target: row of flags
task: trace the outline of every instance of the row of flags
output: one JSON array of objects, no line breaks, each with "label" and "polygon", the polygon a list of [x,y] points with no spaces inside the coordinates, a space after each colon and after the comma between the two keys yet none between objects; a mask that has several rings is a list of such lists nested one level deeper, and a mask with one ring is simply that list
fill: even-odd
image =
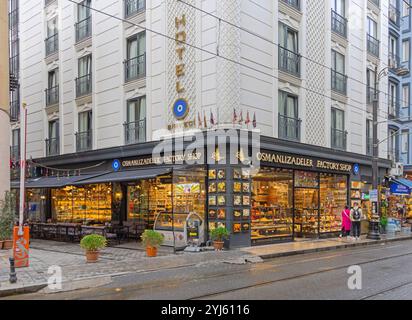
[{"label": "row of flags", "polygon": [[[248,112],[247,110],[246,118],[244,120],[243,111],[243,110],[238,114],[235,108],[233,111],[232,125],[242,125],[244,124],[248,126],[248,128],[251,123],[253,125],[253,129],[257,127],[256,111],[255,114],[254,112],[253,119],[251,119],[249,110]],[[197,117],[197,127],[200,128],[207,128],[209,127],[207,118],[206,113],[203,113],[203,118],[201,114],[201,113],[198,112]],[[210,125],[213,126],[218,124],[218,122],[215,118],[213,111],[210,111],[210,115],[209,120]]]}]

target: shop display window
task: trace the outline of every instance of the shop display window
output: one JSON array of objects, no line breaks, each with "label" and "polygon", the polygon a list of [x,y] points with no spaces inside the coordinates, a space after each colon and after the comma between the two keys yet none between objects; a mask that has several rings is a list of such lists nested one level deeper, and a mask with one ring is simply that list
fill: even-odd
[{"label": "shop display window", "polygon": [[301,171],[295,171],[295,187],[310,188],[318,188],[319,186],[318,173],[313,172]]},{"label": "shop display window", "polygon": [[[347,176],[335,175],[321,174],[320,187],[320,201],[321,205],[320,212],[320,233],[336,233],[341,231],[341,213],[345,206],[348,205],[348,192],[347,194],[348,187]],[[361,195],[359,191],[359,200]]]},{"label": "shop display window", "polygon": [[319,189],[314,189],[303,188],[301,189],[295,189],[295,230],[298,235],[303,236],[313,236],[318,234],[319,220]]},{"label": "shop display window", "polygon": [[[285,237],[291,237],[293,233],[293,171],[289,170],[284,170],[269,168],[262,168],[259,173],[253,178],[252,195],[251,230],[252,241],[263,241]],[[245,222],[243,227],[249,229],[249,225]],[[248,211],[244,211],[242,215],[247,217]]]},{"label": "shop display window", "polygon": [[30,189],[26,191],[27,211],[27,215],[26,220],[33,222],[40,222],[45,221],[45,215],[44,217],[45,212],[46,202],[46,194],[44,189]]},{"label": "shop display window", "polygon": [[110,222],[112,219],[112,188],[110,184],[101,184],[97,185],[91,185],[84,187],[68,187],[61,189],[52,189],[51,193],[52,199],[52,215],[54,221],[66,223],[71,222],[92,225],[101,225]]}]

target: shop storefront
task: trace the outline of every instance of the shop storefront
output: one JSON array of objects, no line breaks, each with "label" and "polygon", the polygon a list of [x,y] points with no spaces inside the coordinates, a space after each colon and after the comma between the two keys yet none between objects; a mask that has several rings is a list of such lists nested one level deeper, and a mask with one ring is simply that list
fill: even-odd
[{"label": "shop storefront", "polygon": [[[341,212],[345,205],[353,205],[354,201],[361,203],[366,214],[371,213],[368,195],[370,187],[371,159],[341,152],[331,155],[329,149],[309,146],[266,138],[268,143],[264,143],[260,151],[253,155],[260,163],[259,169],[217,161],[213,164],[190,164],[188,160],[199,159],[202,153],[207,154],[207,147],[198,154],[187,154],[183,157],[171,157],[167,159],[154,158],[150,152],[155,144],[151,143],[137,149],[133,146],[122,147],[122,158],[117,158],[119,150],[115,148],[101,154],[92,161],[84,162],[70,155],[62,156],[55,159],[42,159],[36,162],[49,167],[67,168],[68,172],[64,177],[44,176],[29,179],[27,186],[27,220],[40,222],[67,223],[88,226],[123,225],[136,230],[154,229],[165,234],[167,246],[183,247],[191,242],[205,243],[211,230],[218,227],[225,227],[231,232],[230,247],[239,247],[289,241],[300,238],[321,238],[335,236],[341,231]],[[383,177],[391,164],[384,162],[379,170]],[[221,153],[220,157],[229,159],[232,151],[226,147],[226,154]],[[79,167],[93,167],[93,172],[80,172]]]}]

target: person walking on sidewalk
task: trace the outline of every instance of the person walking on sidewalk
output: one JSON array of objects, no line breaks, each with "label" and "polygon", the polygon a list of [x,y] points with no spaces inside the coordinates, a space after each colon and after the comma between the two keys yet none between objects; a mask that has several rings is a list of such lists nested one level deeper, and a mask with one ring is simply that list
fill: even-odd
[{"label": "person walking on sidewalk", "polygon": [[350,212],[350,219],[352,223],[353,236],[355,239],[356,240],[360,240],[361,230],[362,210],[355,201],[354,206]]},{"label": "person walking on sidewalk", "polygon": [[342,226],[342,232],[341,237],[347,236],[345,237],[349,238],[351,229],[351,220],[350,215],[351,213],[348,206],[345,206],[345,207],[341,214]]}]

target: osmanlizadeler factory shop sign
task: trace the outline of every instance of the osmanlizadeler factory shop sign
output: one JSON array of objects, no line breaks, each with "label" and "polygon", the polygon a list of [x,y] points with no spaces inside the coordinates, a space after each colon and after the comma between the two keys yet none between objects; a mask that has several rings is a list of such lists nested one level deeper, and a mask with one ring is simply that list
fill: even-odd
[{"label": "osmanlizadeler factory shop sign", "polygon": [[300,167],[308,169],[312,169],[321,170],[341,172],[346,172],[350,173],[353,169],[353,165],[348,163],[326,160],[300,156],[286,154],[266,152],[260,152],[256,154],[256,159],[262,163],[266,163],[284,165],[294,167]]}]

